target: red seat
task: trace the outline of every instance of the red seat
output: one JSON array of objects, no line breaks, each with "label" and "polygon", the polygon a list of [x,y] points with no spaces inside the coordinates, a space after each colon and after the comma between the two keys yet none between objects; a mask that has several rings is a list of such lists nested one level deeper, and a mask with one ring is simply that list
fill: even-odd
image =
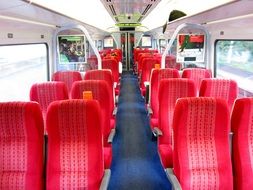
[{"label": "red seat", "polygon": [[47,115],[48,146],[47,175],[47,189],[51,190],[64,189],[99,189],[104,174],[103,151],[101,113],[99,103],[95,100],[79,100],[68,100],[56,101],[50,104]]},{"label": "red seat", "polygon": [[150,88],[149,95],[149,107],[152,111],[150,119],[151,123],[150,122],[151,129],[154,129],[154,127],[158,127],[158,123],[159,107],[158,94],[159,90],[159,86],[160,82],[162,79],[175,78],[180,78],[180,76],[178,70],[174,69],[153,69],[151,75],[150,83],[149,90]]},{"label": "red seat", "polygon": [[193,79],[196,85],[197,90],[198,92],[201,84],[202,79],[209,78],[213,77],[212,76],[211,70],[207,69],[199,68],[186,68],[188,69],[184,69],[182,73],[182,78],[186,78]]},{"label": "red seat", "polygon": [[[103,132],[104,142],[104,146],[107,147],[106,150],[112,153],[111,148],[111,143],[112,139],[109,140],[110,133],[112,136],[113,134],[111,133],[115,133],[115,129],[111,129],[115,127],[116,126],[111,126],[111,122],[110,121],[112,117],[112,113],[110,109],[110,90],[108,85],[106,81],[100,80],[84,80],[82,81],[78,81],[74,82],[72,87],[71,96],[74,99],[82,99],[84,90],[85,91],[91,91],[94,100],[98,100],[102,113],[102,122],[103,128],[102,126]],[[105,161],[105,168],[109,168],[111,164],[112,154],[108,153],[106,158]]]},{"label": "red seat", "polygon": [[192,189],[220,189],[233,190],[233,183],[232,168],[229,147],[229,114],[227,105],[224,100],[220,99],[205,97],[196,97],[194,98],[183,98],[178,100],[175,109],[173,121],[174,137],[174,143],[173,160],[174,172],[181,185],[181,188],[185,190]]},{"label": "red seat", "polygon": [[91,56],[88,58],[87,57],[87,62],[89,65],[91,69],[97,69],[98,67],[98,61],[96,56],[93,55]]},{"label": "red seat", "polygon": [[140,86],[142,94],[144,97],[146,94],[146,88],[145,83],[148,82],[148,83],[150,82],[150,78],[152,69],[154,69],[156,64],[160,64],[160,60],[159,60],[155,58],[144,58],[143,61],[142,69],[141,73]]},{"label": "red seat", "polygon": [[214,78],[216,79],[203,79],[201,85],[200,89],[199,96],[210,97],[222,98],[226,100],[228,104],[229,111],[231,112],[232,107],[236,98],[237,98],[238,93],[238,89],[237,84],[235,81],[227,79],[220,79]]},{"label": "red seat", "polygon": [[115,105],[114,96],[115,98],[114,94],[113,81],[113,77],[111,71],[106,69],[101,69],[103,70],[90,70],[86,72],[84,76],[84,80],[105,80],[108,84],[111,90],[110,89],[111,97],[113,97],[111,101],[111,107],[112,111]]},{"label": "red seat", "polygon": [[119,61],[118,63],[116,59],[108,58],[110,59],[103,59],[102,62],[102,68],[105,69],[110,69],[112,73],[113,79],[115,90],[115,94],[118,95],[119,95],[119,76],[120,78],[119,73]]},{"label": "red seat", "polygon": [[[57,100],[61,100],[68,99],[68,94],[67,89],[65,83],[61,82],[46,82],[42,83],[39,83],[33,84],[30,90],[30,100],[38,102],[41,108],[44,122],[45,125],[47,109],[50,103]],[[46,132],[46,130],[43,131]]]},{"label": "red seat", "polygon": [[233,147],[232,152],[233,154],[234,174],[235,189],[240,190],[244,190],[253,189],[253,180],[252,182],[253,175],[252,162],[253,154],[252,149],[253,151],[253,97],[249,98],[245,98],[237,99],[235,102],[232,114],[231,122],[231,126],[233,133]]},{"label": "red seat", "polygon": [[43,139],[43,120],[39,105],[35,102],[7,102],[5,103],[0,103],[0,173],[0,189],[6,190],[9,189],[21,189],[32,190],[36,189],[41,190],[43,189]]},{"label": "red seat", "polygon": [[72,85],[73,82],[77,81],[82,80],[82,76],[81,76],[80,72],[76,71],[58,71],[54,73],[52,77],[52,81],[61,81],[65,83],[67,87],[68,93],[70,93]]},{"label": "red seat", "polygon": [[165,79],[161,80],[159,87],[159,95],[158,93],[159,101],[159,128],[163,134],[158,136],[158,149],[161,161],[164,168],[172,167],[172,162],[173,140],[173,136],[172,123],[175,105],[176,102],[178,98],[187,97],[192,97],[196,96],[196,90],[195,86],[194,81],[189,79],[176,78],[174,79]]}]

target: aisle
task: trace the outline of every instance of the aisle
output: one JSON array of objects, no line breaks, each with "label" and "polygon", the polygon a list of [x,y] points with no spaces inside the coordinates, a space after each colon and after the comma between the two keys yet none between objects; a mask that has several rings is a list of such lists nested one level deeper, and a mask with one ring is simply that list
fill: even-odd
[{"label": "aisle", "polygon": [[138,85],[138,79],[133,75],[128,73],[124,73],[121,80],[121,93],[119,99],[117,119],[117,132],[113,144],[113,159],[111,169],[111,178],[108,190],[144,190],[170,189],[170,184],[160,163],[156,148],[156,142],[151,142],[151,132],[149,128],[148,116],[146,112],[143,97],[142,99]]}]

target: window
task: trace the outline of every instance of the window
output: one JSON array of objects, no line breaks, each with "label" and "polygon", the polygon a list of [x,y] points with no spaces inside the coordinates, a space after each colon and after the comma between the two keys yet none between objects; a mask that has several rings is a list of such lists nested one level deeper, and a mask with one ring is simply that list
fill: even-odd
[{"label": "window", "polygon": [[253,41],[247,40],[217,40],[215,48],[215,54],[216,76],[220,78],[230,78],[236,80],[240,89],[239,94],[241,96],[253,96],[253,84],[252,86],[253,80]]},{"label": "window", "polygon": [[142,36],[141,42],[141,46],[143,47],[150,48],[152,47],[152,41],[151,36]]},{"label": "window", "polygon": [[29,94],[31,85],[37,82],[43,82],[48,80],[48,52],[46,44],[26,44],[22,45],[10,45],[0,46],[0,87],[1,85],[0,92],[0,101],[29,101]]},{"label": "window", "polygon": [[113,48],[114,46],[114,41],[112,37],[107,37],[105,38],[104,39],[104,48]]}]

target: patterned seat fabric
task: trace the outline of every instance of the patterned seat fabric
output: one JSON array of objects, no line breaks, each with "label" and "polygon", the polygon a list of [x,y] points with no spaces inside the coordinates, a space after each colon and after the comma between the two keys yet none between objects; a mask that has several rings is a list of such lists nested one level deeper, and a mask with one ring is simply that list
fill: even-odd
[{"label": "patterned seat fabric", "polygon": [[[67,89],[65,83],[61,82],[45,82],[43,83],[39,83],[33,84],[30,90],[30,100],[38,102],[41,108],[44,121],[44,125],[46,121],[46,117],[47,109],[50,103],[57,100],[61,100],[68,99],[68,94]],[[47,131],[45,130],[44,130],[45,132]]]},{"label": "patterned seat fabric", "polygon": [[155,67],[155,64],[160,64],[160,59],[153,57],[151,58],[144,58],[143,61],[141,76],[140,81],[140,85],[141,91],[143,96],[145,96],[146,92],[146,88],[144,84],[146,82],[150,82],[150,78],[152,69],[156,68]]},{"label": "patterned seat fabric", "polygon": [[82,80],[82,77],[80,72],[76,71],[58,71],[54,73],[52,77],[52,81],[61,81],[65,83],[67,87],[68,93],[70,93],[73,82]]},{"label": "patterned seat fabric", "polygon": [[233,135],[233,149],[232,153],[233,153],[234,174],[235,189],[242,190],[253,189],[253,180],[252,182],[253,172],[252,166],[253,160],[253,98],[246,98],[236,99],[232,114],[231,123],[232,130],[234,134]]},{"label": "patterned seat fabric", "polygon": [[[112,128],[110,124],[110,120],[112,116],[112,112],[110,109],[110,100],[111,98],[110,93],[110,89],[106,81],[100,80],[85,80],[83,81],[77,81],[73,83],[73,85],[71,93],[71,97],[74,99],[82,99],[82,95],[83,91],[91,91],[94,100],[98,100],[102,113],[102,126],[104,141],[104,146],[109,147],[105,149],[111,153],[112,151],[108,149],[112,148],[110,143],[108,143],[108,138]],[[106,168],[110,168],[111,161],[112,159],[112,155],[108,153],[106,158],[105,161],[105,166]],[[106,150],[105,153],[107,153]]]},{"label": "patterned seat fabric", "polygon": [[43,189],[43,121],[41,112],[38,103],[34,102],[8,102],[4,103],[0,103],[0,189],[23,189],[30,190],[39,189],[37,190]]},{"label": "patterned seat fabric", "polygon": [[114,97],[113,82],[113,78],[112,74],[110,70],[105,69],[103,70],[90,70],[86,72],[84,76],[84,80],[105,80],[108,84],[111,90],[110,91],[111,96],[110,94],[111,98],[112,96],[111,105],[111,109],[113,110],[115,104]]},{"label": "patterned seat fabric", "polygon": [[220,79],[214,78],[216,79],[203,79],[201,85],[199,93],[199,96],[208,97],[222,98],[226,100],[228,104],[229,111],[231,112],[232,107],[236,98],[237,98],[238,93],[238,89],[237,84],[235,81],[227,79]]},{"label": "patterned seat fabric", "polygon": [[158,94],[159,90],[159,86],[160,82],[162,79],[175,78],[180,78],[180,76],[178,70],[174,69],[169,69],[156,69],[152,70],[150,82],[150,87],[149,85],[150,90],[149,93],[150,93],[149,97],[150,97],[149,101],[149,105],[153,112],[150,119],[151,123],[150,124],[152,130],[154,127],[158,127],[158,123],[159,107]]},{"label": "patterned seat fabric", "polygon": [[113,79],[113,81],[116,85],[117,83],[115,90],[115,94],[118,95],[119,95],[119,63],[116,59],[112,58],[108,58],[110,59],[103,59],[102,62],[102,68],[105,69],[110,69],[112,73]]},{"label": "patterned seat fabric", "polygon": [[178,98],[187,97],[192,97],[196,96],[196,90],[195,86],[194,81],[189,79],[176,78],[174,79],[165,79],[161,80],[159,87],[159,127],[163,134],[158,138],[158,149],[161,160],[164,167],[165,168],[171,167],[172,166],[172,162],[173,138],[173,134],[172,123],[175,106],[176,102]]},{"label": "patterned seat fabric", "polygon": [[79,100],[65,100],[53,102],[49,107],[47,117],[48,145],[47,177],[47,190],[68,189],[99,189],[104,172],[103,157],[103,148],[101,124],[101,113],[99,103],[95,100]]},{"label": "patterned seat fabric", "polygon": [[223,99],[219,99],[207,97],[196,97],[194,98],[183,98],[178,100],[175,109],[173,121],[174,137],[173,164],[174,168],[174,172],[180,182],[182,189],[233,189],[232,167],[229,149],[229,114],[227,104]]},{"label": "patterned seat fabric", "polygon": [[182,73],[182,78],[189,78],[194,80],[197,90],[198,91],[199,91],[202,79],[206,78],[210,78],[212,77],[212,73],[211,70],[207,69],[197,68],[186,68],[188,69],[184,69]]}]

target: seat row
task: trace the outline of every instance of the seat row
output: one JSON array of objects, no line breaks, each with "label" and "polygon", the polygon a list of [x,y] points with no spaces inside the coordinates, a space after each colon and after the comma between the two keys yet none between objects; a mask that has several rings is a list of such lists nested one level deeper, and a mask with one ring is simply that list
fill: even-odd
[{"label": "seat row", "polygon": [[[182,77],[181,79],[178,71],[174,69],[154,69],[152,72],[150,81],[149,86],[149,97],[148,110],[151,115],[151,128],[153,129],[158,126],[159,105],[169,105],[163,109],[172,110],[169,112],[173,113],[171,106],[174,106],[176,99],[181,97],[194,96],[205,96],[218,97],[226,99],[228,103],[230,111],[236,98],[238,93],[238,88],[236,82],[232,80],[222,79],[217,79],[211,78],[211,74],[210,70],[206,69],[196,68],[192,68],[183,70]],[[170,81],[164,82],[160,85],[161,81],[165,79],[170,79]],[[162,113],[166,113],[168,112],[160,111],[162,115]],[[162,87],[160,90],[160,86]]]},{"label": "seat row", "polygon": [[[87,70],[84,76],[84,79],[89,79],[90,77],[95,78],[99,80],[102,79],[107,81],[110,87],[111,86],[112,86],[113,94],[119,95],[120,79],[118,69],[115,73],[115,69],[116,70],[114,66],[111,66],[111,60],[107,60],[106,62],[105,60],[105,65],[103,70],[108,70],[108,71],[92,70]],[[61,81],[65,83],[66,84],[68,93],[70,94],[71,89],[73,82],[83,80],[83,78],[80,72],[78,71],[56,71],[52,76],[52,81]],[[110,73],[108,72],[109,71],[110,71]]]},{"label": "seat row", "polygon": [[[235,189],[242,190],[253,189],[253,184],[252,179],[253,175],[252,162],[252,152],[253,146],[252,135],[253,127],[252,123],[253,119],[253,98],[242,98],[236,100],[233,109],[230,120],[230,112],[226,101],[220,98],[204,97],[189,97],[178,99],[175,106],[173,121],[173,157],[172,166],[166,170],[168,177],[172,184],[174,189],[225,189],[230,190]],[[229,142],[230,130],[233,132],[232,143],[232,153],[231,155]]]},{"label": "seat row", "polygon": [[[43,120],[41,110],[39,104],[35,102],[12,102],[0,103],[0,172],[0,189],[48,189],[52,190],[61,189],[106,189],[110,178],[110,169],[105,169],[104,162],[105,158],[104,155],[105,149],[103,143],[101,109],[97,100],[76,100],[66,100],[56,101],[50,104],[47,114],[46,121],[48,136],[48,140],[47,149],[48,147],[47,157],[45,156],[44,145]],[[46,178],[43,176],[46,171]],[[43,169],[46,164],[46,170]]]},{"label": "seat row", "polygon": [[[196,84],[193,79],[181,78],[176,78],[180,76],[179,75],[177,70],[173,69],[162,69],[158,70],[154,70],[152,74],[150,89],[151,88],[150,95],[151,93],[150,103],[148,106],[148,111],[150,115],[150,125],[154,135],[158,138],[157,141],[158,150],[161,161],[164,168],[170,167],[172,166],[173,142],[173,133],[172,124],[175,106],[177,99],[187,97],[197,97],[197,91]],[[228,105],[229,111],[230,112],[238,93],[237,85],[235,81],[226,79],[208,78],[206,79],[202,79],[199,96],[202,97],[208,97],[221,98],[225,100]]]}]

